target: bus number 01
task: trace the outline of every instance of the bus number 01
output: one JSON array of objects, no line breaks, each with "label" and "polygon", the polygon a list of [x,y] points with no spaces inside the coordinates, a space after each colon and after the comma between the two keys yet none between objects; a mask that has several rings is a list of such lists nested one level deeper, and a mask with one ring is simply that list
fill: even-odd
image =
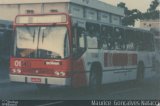
[{"label": "bus number 01", "polygon": [[16,67],[20,67],[21,65],[21,61],[15,61],[15,63],[14,63]]}]

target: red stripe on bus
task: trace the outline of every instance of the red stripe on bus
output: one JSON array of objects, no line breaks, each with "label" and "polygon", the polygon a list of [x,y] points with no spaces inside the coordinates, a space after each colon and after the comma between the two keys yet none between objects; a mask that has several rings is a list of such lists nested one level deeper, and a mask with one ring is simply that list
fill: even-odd
[{"label": "red stripe on bus", "polygon": [[126,66],[128,62],[128,58],[127,54],[117,53],[118,54],[113,54],[113,66]]},{"label": "red stripe on bus", "polygon": [[[108,56],[112,56],[108,53],[105,53],[104,56],[104,67],[117,66],[123,66],[132,65],[136,65],[137,63],[137,54],[133,54],[121,53],[113,53],[113,56],[111,57]],[[112,65],[110,65],[111,61],[112,59]],[[130,57],[130,61],[129,59]],[[131,64],[128,64],[129,63]]]},{"label": "red stripe on bus", "polygon": [[108,58],[109,54],[107,53],[105,53],[104,56],[104,66],[107,67],[109,63],[108,62]]},{"label": "red stripe on bus", "polygon": [[137,65],[137,54],[132,54],[132,65]]}]

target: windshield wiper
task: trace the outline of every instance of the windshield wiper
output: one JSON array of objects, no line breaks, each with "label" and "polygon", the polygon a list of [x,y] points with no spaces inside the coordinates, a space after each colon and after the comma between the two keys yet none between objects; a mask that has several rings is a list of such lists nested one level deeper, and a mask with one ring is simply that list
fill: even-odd
[{"label": "windshield wiper", "polygon": [[34,31],[33,36],[32,34],[29,28],[30,27],[26,27],[28,31],[31,35],[33,38],[33,43],[35,40],[35,35],[36,33],[34,28]]},{"label": "windshield wiper", "polygon": [[45,37],[44,34],[44,29],[43,31],[42,40],[42,44],[43,42]]},{"label": "windshield wiper", "polygon": [[39,40],[41,28],[40,26],[38,29],[38,46],[39,44]]},{"label": "windshield wiper", "polygon": [[33,39],[33,43],[35,40],[35,33],[36,33],[34,29]]}]

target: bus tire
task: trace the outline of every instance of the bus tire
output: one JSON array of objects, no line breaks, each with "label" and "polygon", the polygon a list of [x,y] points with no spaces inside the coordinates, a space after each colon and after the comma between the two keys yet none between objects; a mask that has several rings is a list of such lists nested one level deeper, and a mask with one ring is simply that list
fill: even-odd
[{"label": "bus tire", "polygon": [[102,69],[100,65],[94,64],[93,64],[91,68],[91,70],[89,80],[89,88],[91,91],[92,92],[99,92],[101,88],[102,84]]},{"label": "bus tire", "polygon": [[138,66],[137,67],[137,82],[143,82],[144,78],[144,73],[145,69],[144,64],[143,62],[139,62]]}]

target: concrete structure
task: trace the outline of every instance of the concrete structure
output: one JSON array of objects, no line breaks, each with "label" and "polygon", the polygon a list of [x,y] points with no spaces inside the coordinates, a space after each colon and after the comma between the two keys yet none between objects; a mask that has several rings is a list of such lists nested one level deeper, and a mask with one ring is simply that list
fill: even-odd
[{"label": "concrete structure", "polygon": [[71,15],[76,16],[86,17],[88,19],[104,21],[108,23],[119,25],[121,24],[121,19],[124,15],[124,10],[120,8],[113,6],[97,0],[1,0],[0,5],[0,13],[3,13],[0,18],[4,19],[11,20],[13,21],[16,15],[19,14],[38,14],[43,13],[60,12],[64,12],[71,13]]},{"label": "concrete structure", "polygon": [[140,28],[150,29],[153,28],[158,28],[156,29],[160,28],[160,19],[156,19],[158,20],[141,20],[140,23]]}]

